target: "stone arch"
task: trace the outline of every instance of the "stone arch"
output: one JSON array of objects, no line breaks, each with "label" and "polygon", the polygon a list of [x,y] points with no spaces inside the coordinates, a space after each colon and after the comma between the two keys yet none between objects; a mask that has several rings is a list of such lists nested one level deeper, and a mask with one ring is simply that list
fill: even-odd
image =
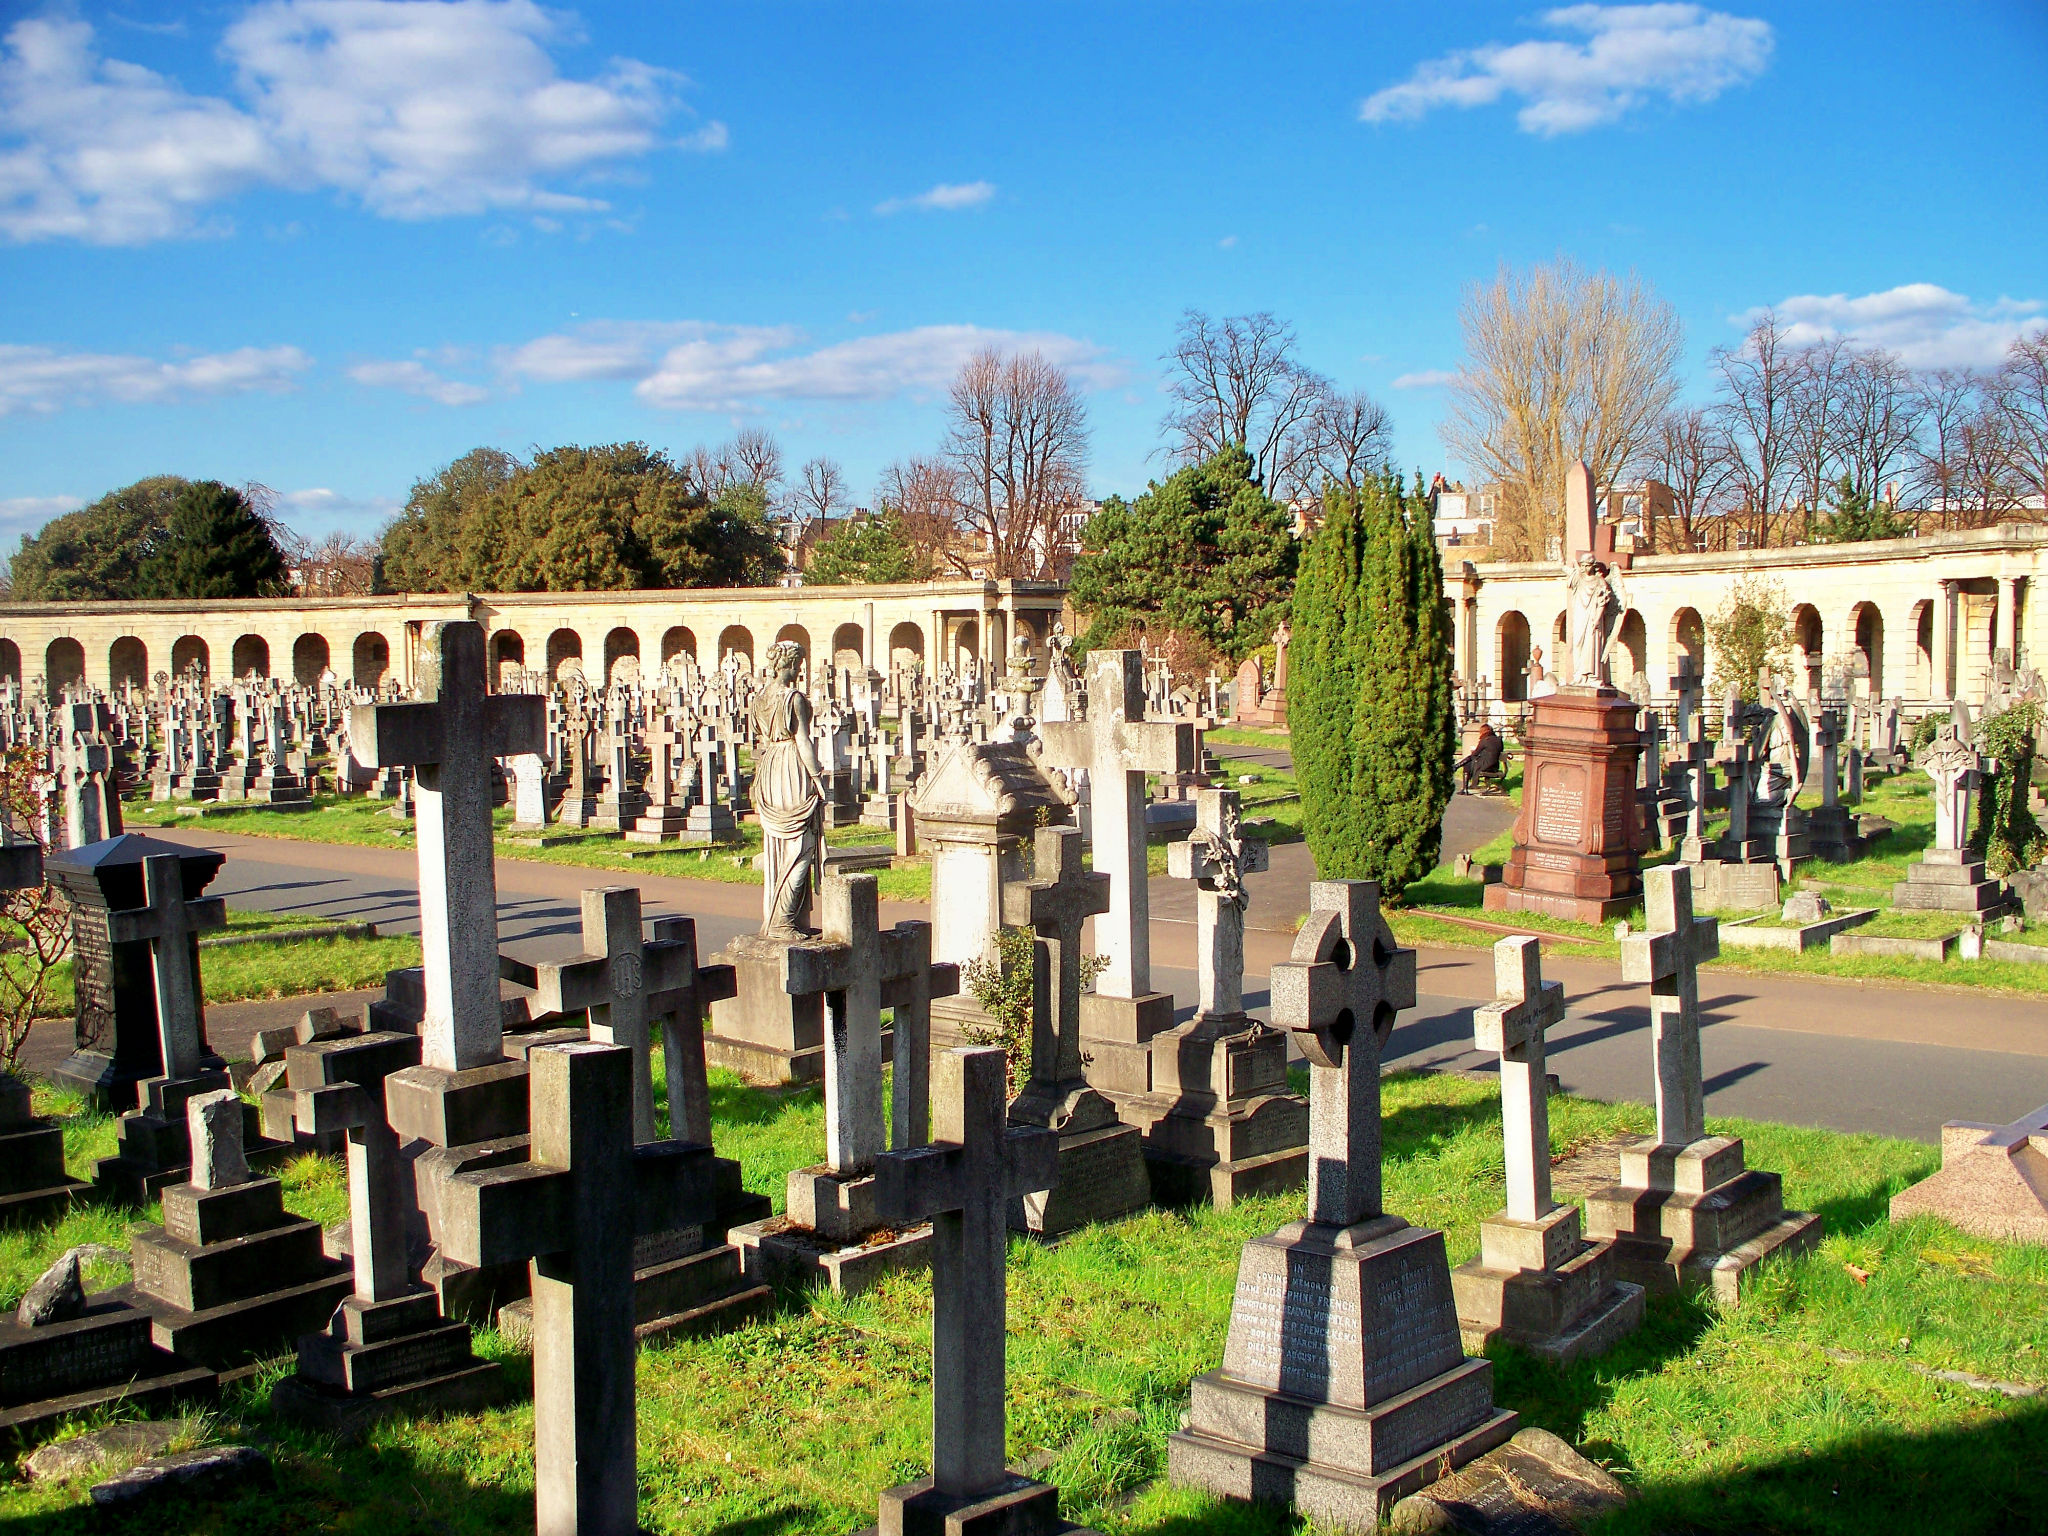
[{"label": "stone arch", "polygon": [[609,631],[604,640],[604,680],[607,686],[616,683],[637,681],[640,674],[640,640],[636,631],[626,626],[618,626]]},{"label": "stone arch", "polygon": [[1670,655],[1674,675],[1681,658],[1690,658],[1692,676],[1704,681],[1707,668],[1707,643],[1703,618],[1695,607],[1680,607],[1673,617],[1670,636]]},{"label": "stone arch", "polygon": [[525,647],[523,638],[517,630],[505,629],[494,633],[491,642],[492,669],[500,692],[517,683],[525,667]]},{"label": "stone arch", "polygon": [[693,663],[697,660],[697,641],[693,631],[686,626],[678,625],[667,629],[662,637],[660,653],[664,667],[677,674],[682,671],[678,664],[685,659]]},{"label": "stone arch", "polygon": [[1848,627],[1852,636],[1852,676],[1864,679],[1864,695],[1872,700],[1882,697],[1884,674],[1884,624],[1882,612],[1874,602],[1860,602],[1852,609]]},{"label": "stone arch", "polygon": [[331,665],[331,647],[325,635],[315,632],[306,632],[294,642],[292,659],[293,677],[297,685],[310,687],[318,683],[320,677]]},{"label": "stone arch", "polygon": [[1609,672],[1615,686],[1622,687],[1638,674],[1648,675],[1647,634],[1645,622],[1640,611],[1632,608],[1625,612],[1615,636],[1615,647],[1621,654],[1610,654]]},{"label": "stone arch", "polygon": [[857,623],[843,623],[835,629],[832,642],[832,665],[835,675],[848,672],[862,675],[865,669],[864,634],[862,626]]},{"label": "stone arch", "polygon": [[381,686],[389,670],[390,655],[388,638],[380,632],[368,631],[358,635],[352,644],[351,673],[353,682],[360,687],[376,688]]},{"label": "stone arch", "polygon": [[124,636],[115,640],[109,650],[109,675],[111,688],[118,689],[124,681],[136,686],[147,687],[149,676],[147,647],[139,637]]},{"label": "stone arch", "polygon": [[1914,691],[1916,698],[1927,699],[1934,697],[1934,667],[1933,663],[1934,619],[1933,603],[1922,599],[1913,605],[1910,622],[1915,638],[1914,671]]},{"label": "stone arch", "polygon": [[46,650],[45,675],[48,702],[59,703],[67,686],[83,682],[85,670],[85,653],[79,641],[69,637],[61,637],[50,642]]},{"label": "stone arch", "polygon": [[1795,606],[1791,615],[1792,659],[1795,691],[1806,697],[1819,696],[1822,687],[1821,676],[1824,641],[1824,629],[1818,609],[1811,604],[1802,603]]},{"label": "stone arch", "polygon": [[210,649],[206,641],[199,636],[187,634],[178,638],[173,644],[171,656],[171,670],[174,678],[183,678],[196,666],[201,677],[205,677],[210,672]]},{"label": "stone arch", "polygon": [[755,643],[751,631],[743,625],[728,625],[720,634],[718,642],[718,659],[721,664],[727,656],[739,656],[746,670],[751,671],[755,668]]},{"label": "stone arch", "polygon": [[546,659],[546,673],[551,682],[572,674],[582,675],[582,638],[574,628],[562,627],[552,632],[547,640]]},{"label": "stone arch", "polygon": [[1527,700],[1531,640],[1528,619],[1518,610],[1508,610],[1499,617],[1496,628],[1495,662],[1499,696],[1505,702],[1518,702]]},{"label": "stone arch", "polygon": [[914,622],[897,623],[891,631],[889,661],[891,669],[905,669],[913,663],[923,663],[926,640],[922,626]]},{"label": "stone arch", "polygon": [[18,688],[22,682],[22,665],[20,648],[14,640],[0,638],[0,679],[15,684]]},{"label": "stone arch", "polygon": [[234,640],[231,652],[231,676],[237,680],[253,675],[267,679],[270,675],[270,655],[268,641],[259,635],[245,634]]},{"label": "stone arch", "polygon": [[1568,614],[1562,610],[1556,615],[1552,628],[1552,647],[1548,657],[1550,674],[1554,681],[1563,675],[1563,664],[1568,655],[1569,639]]},{"label": "stone arch", "polygon": [[959,669],[968,663],[979,659],[981,652],[979,622],[974,619],[961,620],[955,633],[952,651],[954,664]]}]

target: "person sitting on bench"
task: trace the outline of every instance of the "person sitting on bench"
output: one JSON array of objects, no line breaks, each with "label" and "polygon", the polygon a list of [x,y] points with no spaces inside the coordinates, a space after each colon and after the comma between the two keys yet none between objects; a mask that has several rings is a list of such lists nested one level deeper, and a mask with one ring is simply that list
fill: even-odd
[{"label": "person sitting on bench", "polygon": [[1500,778],[1503,749],[1502,739],[1490,724],[1482,724],[1479,735],[1471,751],[1453,765],[1455,770],[1463,770],[1463,790],[1471,793],[1477,780],[1496,780]]}]

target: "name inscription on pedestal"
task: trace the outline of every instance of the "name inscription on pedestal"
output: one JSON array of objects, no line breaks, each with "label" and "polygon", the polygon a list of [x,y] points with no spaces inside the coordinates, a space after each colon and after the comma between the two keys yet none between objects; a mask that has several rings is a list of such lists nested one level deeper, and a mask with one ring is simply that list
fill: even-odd
[{"label": "name inscription on pedestal", "polygon": [[1539,794],[1533,831],[1536,841],[1576,845],[1580,839],[1585,806],[1585,779],[1583,770],[1573,767],[1548,767],[1539,781]]},{"label": "name inscription on pedestal", "polygon": [[79,1049],[112,1049],[116,1038],[112,967],[113,954],[107,912],[99,908],[76,906],[72,907],[74,978],[76,1010],[75,1038]]}]

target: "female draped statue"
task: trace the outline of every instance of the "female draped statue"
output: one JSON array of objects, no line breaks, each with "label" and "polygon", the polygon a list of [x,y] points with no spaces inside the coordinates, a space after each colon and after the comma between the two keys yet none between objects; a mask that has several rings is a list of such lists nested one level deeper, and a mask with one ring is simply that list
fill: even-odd
[{"label": "female draped statue", "polygon": [[771,680],[756,693],[750,707],[756,756],[751,799],[764,833],[764,936],[787,939],[806,937],[813,886],[821,870],[822,810],[827,795],[811,734],[811,703],[796,685],[803,652],[794,642],[778,641],[766,654]]},{"label": "female draped statue", "polygon": [[1608,684],[1608,653],[1628,603],[1616,575],[1603,563],[1586,553],[1566,568],[1568,593],[1570,665],[1566,683],[1580,685]]}]

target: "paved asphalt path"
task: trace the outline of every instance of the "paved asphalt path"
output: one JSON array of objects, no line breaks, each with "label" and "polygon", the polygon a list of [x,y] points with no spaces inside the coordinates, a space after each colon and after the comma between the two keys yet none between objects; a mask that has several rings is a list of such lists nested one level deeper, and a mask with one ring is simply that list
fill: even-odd
[{"label": "paved asphalt path", "polygon": [[[2008,1121],[2048,1100],[2048,1003],[2030,999],[1709,970],[1702,975],[1704,1061],[1709,1112],[1933,1140],[1946,1119]],[[417,931],[416,884],[411,850],[295,843],[183,828],[160,835],[225,851],[230,858],[211,889],[236,906],[375,921],[388,932]],[[523,959],[558,958],[580,949],[577,891],[588,882],[639,884],[647,917],[685,912],[696,917],[704,953],[759,925],[758,888],[655,876],[618,875],[529,861],[498,861],[501,947]],[[1547,974],[1566,984],[1568,1020],[1551,1033],[1550,1066],[1567,1089],[1605,1099],[1647,1100],[1652,1082],[1645,992],[1620,983],[1616,967],[1546,951]],[[1420,956],[1419,1004],[1398,1022],[1388,1064],[1491,1071],[1494,1064],[1471,1050],[1471,1009],[1492,995],[1491,956],[1485,949],[1425,949]],[[1193,923],[1174,911],[1177,881],[1154,881],[1154,986],[1172,989],[1185,1017],[1195,1000]],[[1255,924],[1247,934],[1246,1005],[1263,1013],[1267,968],[1287,955],[1293,923]],[[234,1054],[230,1019],[246,1017],[241,1004],[214,1010],[216,1044]],[[883,923],[925,915],[922,905],[883,903]]]}]

